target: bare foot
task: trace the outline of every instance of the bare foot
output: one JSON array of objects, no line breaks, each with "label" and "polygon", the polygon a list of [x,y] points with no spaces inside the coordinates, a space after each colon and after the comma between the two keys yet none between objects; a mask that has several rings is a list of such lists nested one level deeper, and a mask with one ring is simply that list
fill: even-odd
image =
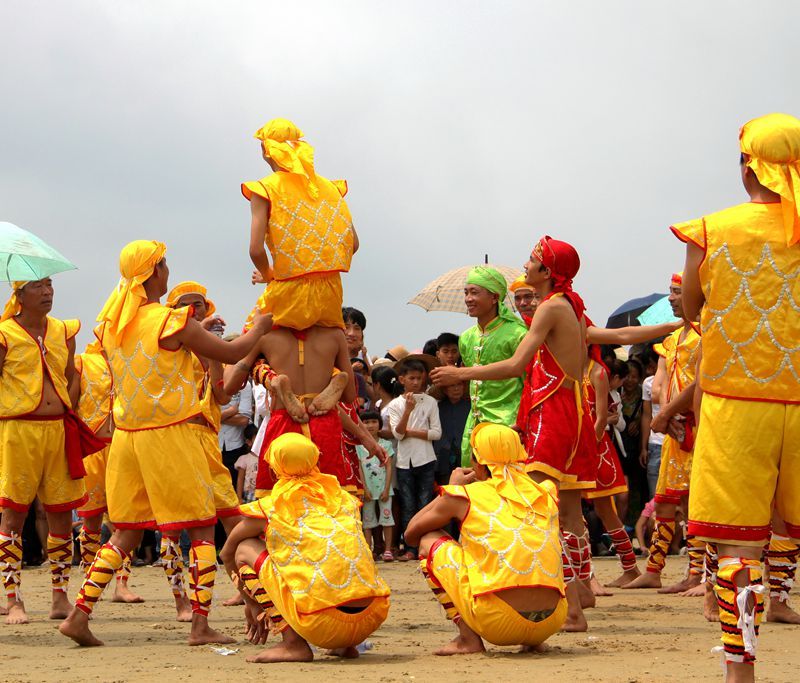
[{"label": "bare foot", "polygon": [[301,640],[298,642],[290,642],[284,641],[276,644],[266,649],[254,656],[246,658],[246,661],[250,663],[267,663],[290,662],[308,662],[313,661],[314,656],[312,650],[305,641]]},{"label": "bare foot", "polygon": [[331,380],[327,387],[314,398],[308,407],[308,413],[314,416],[318,416],[326,414],[337,405],[344,390],[346,388],[349,377],[346,373],[337,373]]},{"label": "bare foot", "polygon": [[706,595],[706,589],[705,584],[701,583],[700,584],[678,594],[679,596],[684,597],[702,597]]},{"label": "bare foot", "polygon": [[30,623],[22,601],[16,601],[8,605],[7,614],[5,621],[6,625],[20,625]]},{"label": "bare foot", "polygon": [[584,632],[588,630],[588,623],[586,619],[582,608],[580,596],[580,581],[572,581],[566,586],[566,591],[568,610],[567,616],[561,630],[568,632]]},{"label": "bare foot", "polygon": [[574,613],[568,612],[566,620],[562,626],[561,631],[566,632],[584,632],[588,631],[588,623],[582,611]]},{"label": "bare foot", "polygon": [[715,593],[712,586],[711,588],[710,584],[706,591],[703,604],[703,615],[706,620],[710,622],[719,622],[719,609]]},{"label": "bare foot", "polygon": [[642,574],[638,568],[634,568],[623,572],[623,573],[615,580],[606,584],[607,587],[623,587],[638,578]]},{"label": "bare foot", "polygon": [[144,599],[131,591],[125,581],[117,581],[114,594],[112,600],[115,603],[125,603],[130,604],[139,603],[143,603]]},{"label": "bare foot", "polygon": [[580,601],[580,605],[582,609],[587,609],[594,608],[596,605],[595,595],[589,586],[588,586],[582,581],[575,581],[574,584],[576,585]]},{"label": "bare foot", "polygon": [[333,656],[348,659],[354,659],[359,657],[359,653],[356,647],[346,647],[344,648],[339,648],[327,650],[325,654],[329,656]]},{"label": "bare foot", "polygon": [[234,596],[226,600],[221,604],[224,606],[240,606],[245,604],[244,599],[238,592]]},{"label": "bare foot", "polygon": [[702,579],[702,575],[698,574],[689,574],[682,580],[675,584],[659,589],[657,593],[664,594],[676,594],[685,592],[701,583]]},{"label": "bare foot", "polygon": [[206,617],[199,615],[195,615],[192,619],[192,626],[188,640],[189,646],[194,646],[208,644],[228,644],[235,643],[236,639],[230,637],[209,627]]},{"label": "bare foot", "polygon": [[743,663],[727,662],[726,669],[726,683],[752,683],[755,681],[754,670],[755,667],[750,663]]},{"label": "bare foot", "polygon": [[465,636],[460,634],[446,645],[436,650],[434,654],[440,656],[446,656],[462,654],[467,654],[485,652],[485,648],[481,638],[475,634],[474,638]]},{"label": "bare foot", "polygon": [[800,614],[794,611],[787,602],[783,602],[776,598],[770,598],[769,605],[767,612],[767,621],[775,623],[795,624],[796,625],[800,624]]},{"label": "bare foot", "polygon": [[292,390],[289,379],[286,375],[279,375],[273,379],[271,384],[283,406],[294,421],[300,423],[307,423],[309,418],[304,404],[300,402]]},{"label": "bare foot", "polygon": [[89,647],[98,646],[102,646],[104,643],[95,637],[91,632],[89,628],[89,616],[77,608],[73,608],[72,612],[59,626],[60,633],[70,638],[80,646]]},{"label": "bare foot", "polygon": [[624,589],[655,588],[662,588],[660,573],[650,572],[647,571],[640,576],[629,583],[621,586]]},{"label": "bare foot", "polygon": [[519,653],[533,653],[542,654],[547,652],[552,648],[545,643],[541,643],[537,645],[523,645],[520,649]]},{"label": "bare foot", "polygon": [[602,586],[594,575],[592,575],[589,582],[589,587],[594,596],[599,597],[603,597],[612,596],[615,594]]},{"label": "bare foot", "polygon": [[191,604],[187,596],[183,595],[184,596],[175,596],[175,603],[177,615],[176,622],[187,623],[192,621],[192,615]]},{"label": "bare foot", "polygon": [[49,619],[54,620],[62,620],[67,618],[72,610],[72,606],[69,601],[66,592],[62,591],[53,591],[51,609],[49,615]]},{"label": "bare foot", "polygon": [[5,607],[0,605],[0,615],[7,615],[8,613],[8,609]]}]

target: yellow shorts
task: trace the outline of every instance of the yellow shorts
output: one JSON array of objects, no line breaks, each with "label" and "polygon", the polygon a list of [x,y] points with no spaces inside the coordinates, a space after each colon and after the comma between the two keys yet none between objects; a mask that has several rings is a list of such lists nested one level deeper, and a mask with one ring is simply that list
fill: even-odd
[{"label": "yellow shorts", "polygon": [[299,613],[290,590],[273,572],[271,563],[267,560],[259,569],[259,580],[279,613],[290,627],[311,644],[319,648],[330,649],[353,647],[365,640],[381,626],[388,616],[390,601],[389,597],[375,597],[369,605],[361,611],[356,613],[344,612],[334,607],[309,614]]},{"label": "yellow shorts", "polygon": [[137,431],[125,431],[118,428],[114,433],[107,464],[106,487],[109,520],[116,526],[123,529],[160,528],[166,532],[191,527],[202,527],[214,525],[216,519],[212,481],[199,432],[186,422],[171,426]]},{"label": "yellow shorts", "polygon": [[663,441],[660,466],[654,501],[661,503],[679,504],[689,491],[693,458],[693,452],[682,451],[677,440],[667,435]]},{"label": "yellow shorts", "polygon": [[78,509],[78,515],[83,518],[87,518],[101,515],[107,510],[106,489],[106,470],[110,445],[110,440],[108,446],[97,452],[86,457],[83,461],[86,472],[84,480],[88,501]]},{"label": "yellow shorts", "polygon": [[238,515],[239,500],[232,483],[231,473],[223,463],[217,434],[204,425],[189,424],[190,428],[197,432],[200,439],[203,444],[206,461],[211,475],[216,513],[218,517],[228,517]]},{"label": "yellow shorts", "polygon": [[769,539],[773,507],[786,524],[789,537],[800,543],[800,405],[730,399],[703,394],[700,425],[694,451],[689,510],[689,532],[704,540],[736,545],[761,546]]},{"label": "yellow shorts", "polygon": [[[341,311],[343,303],[343,294],[340,272],[332,273],[315,273],[283,281],[274,280],[267,285],[255,307],[262,313],[273,313],[273,325],[300,330],[304,330],[314,326],[345,328]],[[245,330],[252,326],[253,311],[245,324]]]},{"label": "yellow shorts", "polygon": [[83,479],[72,479],[69,472],[65,451],[64,425],[62,419],[46,420],[4,419],[0,421],[0,507],[25,513],[37,495],[47,512],[66,512],[77,508],[85,502],[86,497]]},{"label": "yellow shorts", "polygon": [[514,645],[538,645],[560,630],[566,619],[567,611],[566,599],[562,597],[552,614],[538,622],[530,621],[493,593],[473,597],[461,546],[453,540],[447,540],[435,546],[426,562],[429,573],[441,586],[461,617],[471,629],[488,642],[499,646]]}]

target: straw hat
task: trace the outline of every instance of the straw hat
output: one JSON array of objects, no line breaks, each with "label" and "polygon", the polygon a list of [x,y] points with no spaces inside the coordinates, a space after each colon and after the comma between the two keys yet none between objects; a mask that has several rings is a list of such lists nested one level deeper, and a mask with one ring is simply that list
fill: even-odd
[{"label": "straw hat", "polygon": [[408,356],[409,356],[409,352],[404,345],[398,345],[393,347],[388,350],[385,356],[388,359],[392,361],[398,361]]},{"label": "straw hat", "polygon": [[436,357],[426,354],[419,353],[417,354],[411,354],[407,355],[396,363],[395,364],[394,368],[398,375],[402,373],[404,366],[410,361],[419,361],[426,367],[426,371],[430,373],[432,369],[441,365],[440,361]]}]

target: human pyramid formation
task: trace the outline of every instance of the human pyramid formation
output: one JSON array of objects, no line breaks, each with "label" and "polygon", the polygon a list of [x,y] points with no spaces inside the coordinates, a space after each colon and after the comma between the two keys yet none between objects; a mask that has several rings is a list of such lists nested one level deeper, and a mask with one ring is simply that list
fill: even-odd
[{"label": "human pyramid formation", "polygon": [[[800,622],[788,604],[800,542],[800,216],[800,120],[773,113],[749,122],[740,130],[741,174],[750,202],[670,228],[687,247],[685,270],[671,278],[671,294],[683,311],[681,324],[608,330],[593,326],[572,283],[581,263],[573,246],[547,236],[537,242],[514,289],[522,320],[505,307],[506,281],[489,266],[471,270],[464,291],[469,306],[487,300],[492,313],[462,337],[463,367],[443,366],[430,371],[430,380],[440,388],[470,380],[472,408],[464,435],[462,462],[438,496],[407,522],[405,546],[418,549],[422,574],[459,633],[439,654],[481,652],[484,642],[536,648],[559,629],[587,630],[582,605],[591,600],[592,565],[580,499],[591,498],[618,554],[623,572],[612,585],[628,588],[657,587],[675,525],[675,508],[688,497],[688,573],[681,583],[666,590],[705,593],[707,618],[720,620],[729,680],[752,680],[757,637],[767,591],[772,620]],[[356,384],[343,332],[341,272],[347,272],[359,242],[344,198],[347,185],[315,174],[312,149],[292,122],[276,118],[256,133],[273,174],[241,187],[252,208],[251,257],[266,287],[239,338],[225,342],[212,332],[214,307],[202,284],[184,281],[170,291],[164,243],[133,241],[120,252],[121,279],[98,316],[95,339],[80,356],[74,354],[79,322],[52,318],[52,281],[16,282],[0,323],[0,570],[8,598],[7,624],[28,621],[20,591],[22,523],[37,494],[47,512],[53,595],[50,618],[63,620],[60,632],[83,646],[102,645],[88,627],[96,602],[116,574],[118,600],[139,600],[126,586],[130,555],[145,528],[161,528],[164,565],[180,620],[191,621],[189,645],[234,642],[207,624],[217,569],[212,530],[218,517],[229,535],[220,557],[244,599],[249,638],[264,644],[269,631],[282,639],[249,661],[309,661],[313,645],[347,657],[388,617],[390,590],[378,574],[363,534],[354,490],[359,468],[343,446],[343,427],[382,462],[387,455],[352,410]],[[599,343],[631,344],[666,335],[653,392],[662,396],[661,428],[667,432],[657,490],[657,520],[645,574],[639,573],[633,549],[612,501],[627,485],[606,431],[609,378],[598,352]],[[240,507],[219,451],[220,406],[250,378],[270,388],[273,408],[258,462],[258,500]],[[73,607],[66,595],[72,557],[71,512],[82,516],[81,557],[85,578]],[[177,536],[185,528],[192,539],[187,597]],[[410,425],[408,409],[394,431],[398,438],[429,438]],[[114,528],[110,542],[100,546],[100,525],[105,511]],[[458,541],[443,530],[455,520],[461,528]],[[761,584],[764,560],[769,571],[769,590]]]}]

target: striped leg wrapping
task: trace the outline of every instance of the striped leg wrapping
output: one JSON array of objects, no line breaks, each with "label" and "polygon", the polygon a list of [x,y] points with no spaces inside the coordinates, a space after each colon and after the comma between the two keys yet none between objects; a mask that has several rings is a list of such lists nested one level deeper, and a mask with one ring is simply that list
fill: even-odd
[{"label": "striped leg wrapping", "polygon": [[69,579],[73,556],[73,542],[71,534],[66,536],[61,536],[48,534],[47,541],[47,554],[50,566],[52,590],[57,591],[66,592],[68,587]]},{"label": "striped leg wrapping", "polygon": [[704,576],[703,581],[712,584],[712,585],[716,583],[718,568],[718,564],[717,545],[714,543],[706,543],[706,546],[704,560]]},{"label": "striped leg wrapping", "polygon": [[238,576],[244,586],[245,592],[263,608],[270,625],[270,631],[273,635],[277,635],[286,629],[288,625],[278,611],[260,582],[258,576],[252,567],[248,565],[244,565],[239,569]]},{"label": "striped leg wrapping", "polygon": [[117,582],[121,582],[126,585],[127,585],[131,572],[131,561],[129,556],[126,556],[121,566],[116,575]]},{"label": "striped leg wrapping", "polygon": [[686,541],[687,551],[689,562],[688,573],[695,576],[703,574],[703,570],[705,551],[705,542],[698,539],[692,535],[686,535]]},{"label": "striped leg wrapping", "polygon": [[[720,559],[715,589],[719,611],[722,634],[722,642],[726,660],[737,663],[753,663],[755,658],[757,638],[764,609],[764,594],[766,590],[762,583],[762,574],[759,561],[743,558],[724,557]],[[737,585],[737,576],[741,571],[746,573],[747,585],[742,587]]]},{"label": "striped leg wrapping", "polygon": [[620,528],[607,531],[613,546],[621,564],[622,570],[626,572],[635,569],[637,565],[636,558],[630,538],[624,528]]},{"label": "striped leg wrapping", "polygon": [[88,615],[92,613],[95,605],[105,588],[112,579],[117,571],[122,565],[127,555],[124,551],[110,543],[108,543],[101,547],[88,571],[75,603],[76,607]]},{"label": "striped leg wrapping", "polygon": [[592,559],[589,533],[587,528],[581,537],[576,537],[579,543],[580,559],[580,563],[578,567],[577,576],[578,580],[587,581],[592,577]]},{"label": "striped leg wrapping", "polygon": [[431,589],[436,599],[443,606],[447,619],[455,623],[459,622],[461,618],[457,610],[447,594],[440,584],[430,574],[427,568],[427,564],[426,560],[421,560],[420,565],[423,576]]},{"label": "striped leg wrapping", "polygon": [[785,603],[789,602],[789,594],[794,583],[800,547],[788,538],[772,534],[766,556],[766,561],[769,578],[769,591],[770,597]]},{"label": "striped leg wrapping", "polygon": [[20,534],[13,533],[9,535],[0,534],[0,571],[7,598],[10,600],[23,601],[20,589],[23,550]]},{"label": "striped leg wrapping", "polygon": [[560,536],[562,551],[562,560],[564,579],[566,585],[576,580],[580,566],[581,560],[580,546],[578,538],[570,532],[561,529]]},{"label": "striped leg wrapping", "polygon": [[88,530],[84,525],[80,531],[78,536],[81,561],[80,568],[85,576],[88,572],[101,545],[101,536],[100,532],[95,532]]},{"label": "striped leg wrapping", "polygon": [[179,537],[163,534],[161,539],[160,554],[163,568],[174,596],[178,598],[186,598],[186,593],[184,587],[184,564],[182,555],[179,546]]},{"label": "striped leg wrapping", "polygon": [[664,568],[668,551],[674,537],[676,526],[674,518],[670,519],[656,517],[654,530],[651,539],[649,551],[649,555],[646,570],[647,572],[660,574]]},{"label": "striped leg wrapping", "polygon": [[216,559],[216,550],[213,543],[205,541],[193,541],[190,553],[190,569],[189,573],[190,599],[193,613],[204,616],[208,615],[211,605],[217,568]]}]

